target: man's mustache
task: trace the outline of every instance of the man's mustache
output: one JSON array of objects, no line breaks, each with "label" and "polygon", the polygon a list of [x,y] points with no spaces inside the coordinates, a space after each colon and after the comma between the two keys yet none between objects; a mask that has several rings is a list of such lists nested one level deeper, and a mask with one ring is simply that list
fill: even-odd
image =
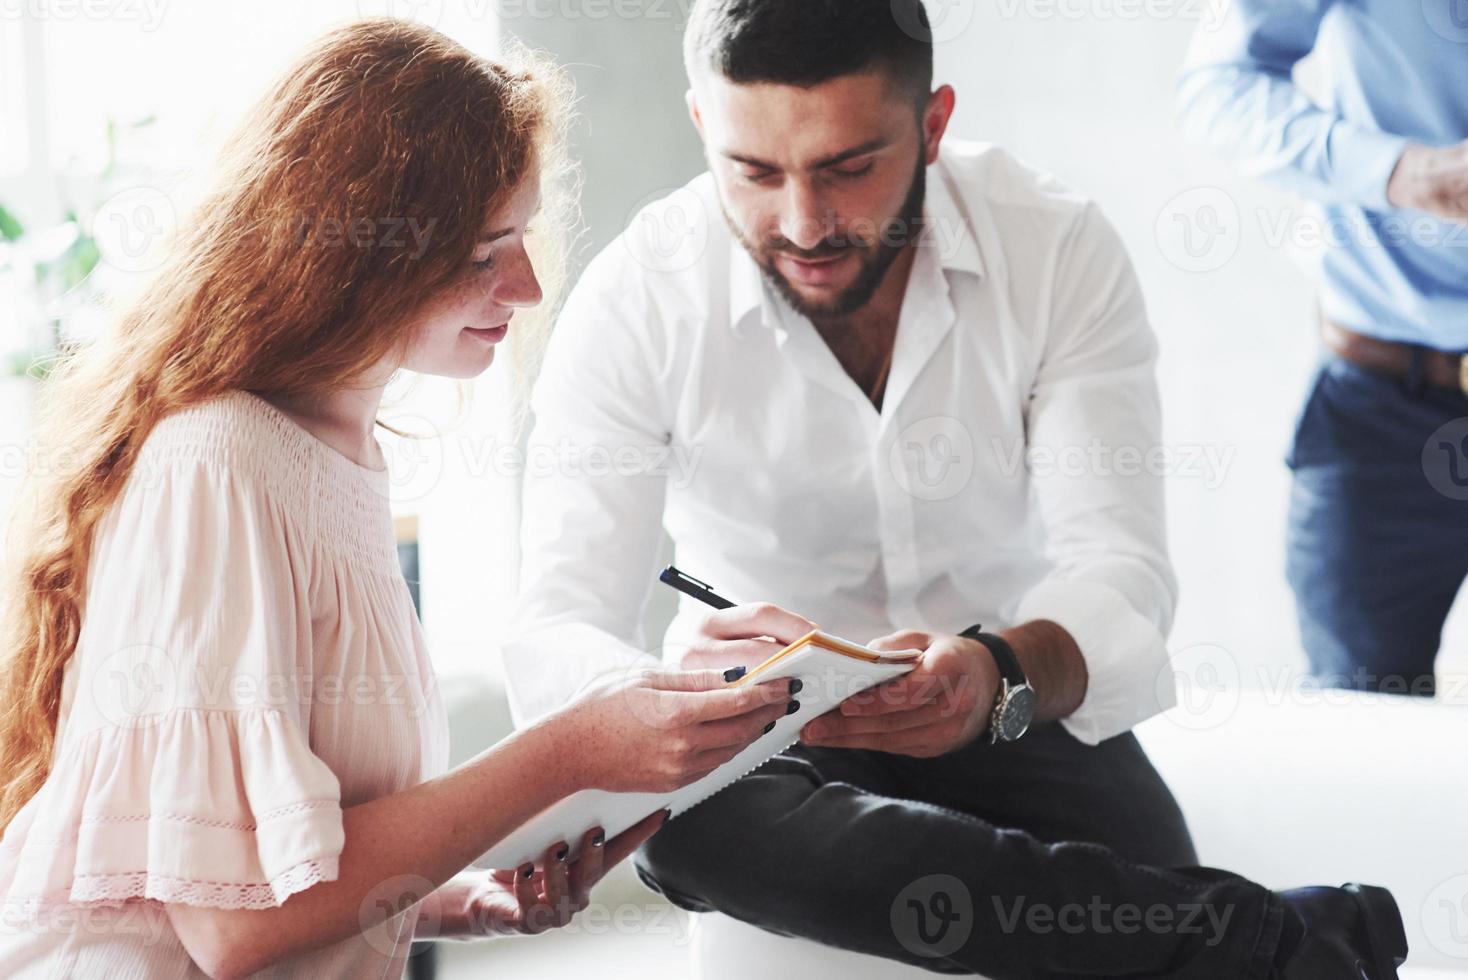
[{"label": "man's mustache", "polygon": [[860,250],[866,246],[862,242],[852,241],[828,241],[811,249],[805,249],[794,245],[784,238],[766,240],[764,251],[770,255],[786,255],[803,261],[815,261],[839,256],[849,251]]}]

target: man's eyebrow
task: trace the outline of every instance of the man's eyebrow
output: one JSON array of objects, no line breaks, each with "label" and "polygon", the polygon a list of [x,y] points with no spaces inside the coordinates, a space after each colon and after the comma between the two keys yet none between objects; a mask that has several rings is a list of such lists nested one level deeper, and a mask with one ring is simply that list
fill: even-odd
[{"label": "man's eyebrow", "polygon": [[[884,136],[842,151],[833,155],[814,162],[808,169],[816,170],[838,165],[849,160],[881,150],[890,145],[891,141]],[[778,170],[778,167],[765,161],[732,152],[726,151],[723,155],[730,160],[763,170]]]}]

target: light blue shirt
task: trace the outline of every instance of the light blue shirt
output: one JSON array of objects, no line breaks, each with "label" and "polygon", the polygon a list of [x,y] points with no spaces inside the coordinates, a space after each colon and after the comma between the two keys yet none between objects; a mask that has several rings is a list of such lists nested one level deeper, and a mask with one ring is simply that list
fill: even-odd
[{"label": "light blue shirt", "polygon": [[[1468,351],[1468,227],[1390,205],[1385,197],[1388,180],[1408,141],[1447,146],[1468,138],[1468,3],[1463,0],[1235,0],[1226,19],[1200,29],[1178,88],[1184,126],[1190,135],[1225,153],[1248,174],[1268,179],[1320,204],[1325,218],[1321,309],[1327,317],[1365,334],[1447,350]],[[1322,60],[1326,82],[1322,105],[1314,102],[1292,81],[1293,66],[1314,50]]]}]

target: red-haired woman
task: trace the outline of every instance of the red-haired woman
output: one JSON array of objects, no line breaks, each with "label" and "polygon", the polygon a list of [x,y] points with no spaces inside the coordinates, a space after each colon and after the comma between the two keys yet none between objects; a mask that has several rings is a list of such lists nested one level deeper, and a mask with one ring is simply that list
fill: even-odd
[{"label": "red-haired woman", "polygon": [[233,142],[221,180],[151,289],[114,332],[68,359],[45,385],[40,430],[49,463],[33,474],[29,504],[12,537],[0,680],[0,976],[278,976],[399,977],[425,898],[442,936],[538,931],[568,922],[603,871],[661,825],[661,813],[609,843],[590,827],[583,859],[569,863],[564,841],[538,864],[461,884],[450,879],[529,816],[578,788],[651,791],[685,785],[735,755],[786,709],[785,690],[727,688],[717,671],[622,677],[447,773],[445,716],[393,544],[384,459],[372,432],[384,385],[398,369],[466,379],[487,369],[499,343],[543,297],[525,242],[563,121],[553,71],[509,71],[418,25],[375,19],[327,35],[275,87]]}]

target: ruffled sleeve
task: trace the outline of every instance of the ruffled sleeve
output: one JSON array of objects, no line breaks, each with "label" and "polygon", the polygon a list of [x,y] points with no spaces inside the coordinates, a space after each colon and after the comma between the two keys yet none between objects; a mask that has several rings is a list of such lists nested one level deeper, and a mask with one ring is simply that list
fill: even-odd
[{"label": "ruffled sleeve", "polygon": [[152,440],[126,488],[97,530],[81,636],[64,681],[61,734],[49,780],[9,826],[0,849],[0,888],[11,907],[149,899],[217,908],[269,908],[316,882],[334,880],[343,843],[339,782],[308,742],[311,698],[308,501],[285,499],[244,457],[226,447],[157,448]]}]

